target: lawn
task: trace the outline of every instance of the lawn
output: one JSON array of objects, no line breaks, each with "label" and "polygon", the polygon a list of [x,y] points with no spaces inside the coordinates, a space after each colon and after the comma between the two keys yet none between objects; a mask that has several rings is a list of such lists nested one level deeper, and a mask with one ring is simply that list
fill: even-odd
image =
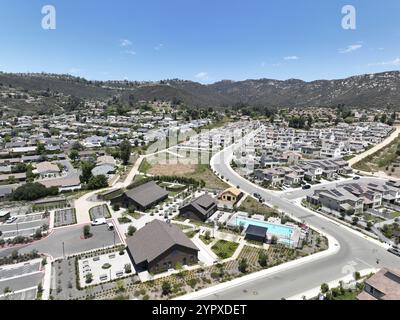
[{"label": "lawn", "polygon": [[139,172],[141,172],[147,174],[148,172],[152,167],[152,165],[146,160],[148,159],[143,159],[143,160],[139,168]]},{"label": "lawn", "polygon": [[272,216],[278,216],[278,215],[274,209],[270,208],[267,206],[258,202],[257,200],[252,197],[248,196],[242,203],[240,207],[239,208],[240,211],[243,211],[252,214],[259,214],[263,215],[267,218],[271,217]]},{"label": "lawn", "polygon": [[391,215],[392,219],[394,219],[400,217],[400,212],[393,212]]},{"label": "lawn", "polygon": [[187,177],[196,179],[197,180],[203,180],[205,183],[205,187],[211,189],[217,189],[224,190],[230,187],[228,184],[218,178],[212,171],[209,165],[207,165],[201,164],[196,166],[195,172],[190,174],[186,175]]},{"label": "lawn", "polygon": [[238,243],[226,241],[224,240],[220,240],[210,249],[221,259],[226,259],[232,257],[239,245]]},{"label": "lawn", "polygon": [[140,213],[136,211],[132,212],[130,212],[128,211],[130,210],[126,211],[126,215],[128,215],[133,218],[135,219],[139,219],[141,216],[141,214]]}]

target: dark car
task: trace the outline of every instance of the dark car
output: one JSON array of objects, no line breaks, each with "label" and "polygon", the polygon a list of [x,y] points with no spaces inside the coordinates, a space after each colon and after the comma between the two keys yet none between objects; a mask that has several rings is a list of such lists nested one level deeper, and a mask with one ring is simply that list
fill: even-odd
[{"label": "dark car", "polygon": [[254,193],[254,197],[258,199],[262,198],[261,197],[261,195],[257,193]]},{"label": "dark car", "polygon": [[311,189],[311,185],[305,185],[301,188],[304,190],[306,190]]},{"label": "dark car", "polygon": [[388,249],[388,253],[389,252],[400,257],[400,248],[395,246],[392,246],[392,247]]},{"label": "dark car", "polygon": [[353,180],[359,180],[361,178],[359,176],[355,176],[354,178],[353,176]]}]

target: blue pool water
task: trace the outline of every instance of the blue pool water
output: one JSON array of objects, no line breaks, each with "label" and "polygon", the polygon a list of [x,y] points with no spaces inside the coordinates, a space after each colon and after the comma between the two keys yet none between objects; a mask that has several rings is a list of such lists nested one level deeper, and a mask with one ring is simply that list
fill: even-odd
[{"label": "blue pool water", "polygon": [[238,218],[233,218],[233,221],[236,226],[240,226],[242,225],[245,229],[249,225],[253,225],[267,228],[268,229],[267,233],[273,234],[286,238],[290,238],[293,232],[293,228],[287,226],[274,224],[263,221],[241,217],[236,217]]}]

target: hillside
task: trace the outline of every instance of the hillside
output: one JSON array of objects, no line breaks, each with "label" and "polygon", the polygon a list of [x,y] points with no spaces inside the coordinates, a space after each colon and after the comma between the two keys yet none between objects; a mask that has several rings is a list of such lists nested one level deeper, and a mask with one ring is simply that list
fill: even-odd
[{"label": "hillside", "polygon": [[319,80],[310,82],[294,79],[283,81],[268,79],[237,81],[222,81],[209,85],[205,85],[191,81],[175,80],[165,80],[156,82],[100,81],[91,81],[66,75],[40,74],[10,74],[0,73],[0,107],[23,109],[30,108],[35,111],[45,108],[61,108],[67,97],[72,96],[82,99],[91,99],[102,101],[118,96],[127,102],[132,96],[136,100],[151,100],[155,99],[173,101],[179,100],[191,106],[210,106],[217,107],[230,106],[240,103],[245,103],[250,105],[286,107],[319,106],[334,106],[341,104],[374,108],[389,106],[400,106],[400,71],[384,72],[384,73],[361,75],[339,80]]}]

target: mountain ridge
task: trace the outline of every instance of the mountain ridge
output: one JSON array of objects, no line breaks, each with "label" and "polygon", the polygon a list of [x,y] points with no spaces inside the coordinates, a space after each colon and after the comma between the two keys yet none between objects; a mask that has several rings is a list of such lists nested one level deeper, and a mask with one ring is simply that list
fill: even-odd
[{"label": "mountain ridge", "polygon": [[198,82],[188,80],[172,79],[156,81],[92,81],[69,75],[64,75],[41,73],[0,73],[0,84],[23,90],[50,91],[78,97],[84,99],[97,99],[102,100],[118,96],[127,101],[132,95],[137,100],[151,100],[155,99],[181,101],[192,106],[226,107],[241,104],[253,106],[292,107],[319,106],[335,106],[341,104],[357,107],[366,107],[373,108],[391,106],[400,107],[400,70],[357,75],[342,79],[305,81],[300,79],[277,80],[265,78],[259,79],[250,79],[237,81],[231,80],[223,80],[208,84],[202,84]]}]

